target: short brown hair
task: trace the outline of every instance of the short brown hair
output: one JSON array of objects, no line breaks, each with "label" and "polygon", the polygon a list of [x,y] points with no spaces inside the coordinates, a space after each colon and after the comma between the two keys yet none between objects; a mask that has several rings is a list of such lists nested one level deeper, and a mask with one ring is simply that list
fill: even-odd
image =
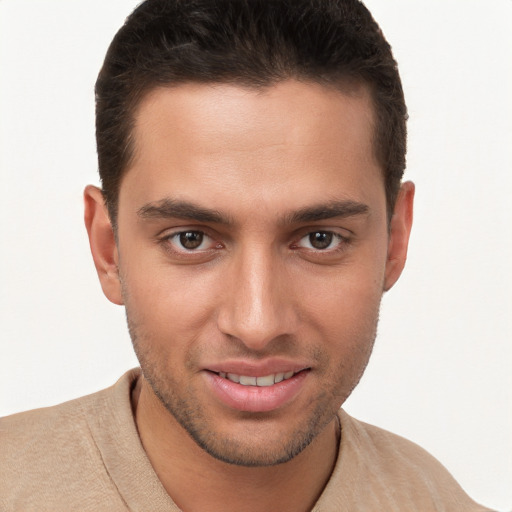
[{"label": "short brown hair", "polygon": [[104,195],[112,222],[116,225],[118,192],[123,174],[129,165],[133,154],[132,136],[135,111],[143,96],[156,87],[171,86],[188,82],[211,83],[230,83],[253,87],[265,87],[290,78],[333,86],[354,80],[369,87],[374,103],[376,118],[374,138],[376,156],[383,170],[388,212],[390,218],[405,167],[407,112],[399,73],[389,45],[367,8],[359,0],[145,0],[128,18],[111,43],[96,84],[96,131],[99,169]]}]

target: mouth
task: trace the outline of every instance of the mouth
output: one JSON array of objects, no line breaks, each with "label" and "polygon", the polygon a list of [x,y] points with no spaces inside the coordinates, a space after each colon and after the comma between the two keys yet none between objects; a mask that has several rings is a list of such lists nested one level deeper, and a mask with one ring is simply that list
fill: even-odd
[{"label": "mouth", "polygon": [[263,376],[249,376],[226,372],[216,372],[220,377],[241,385],[246,386],[269,387],[284,381],[290,379],[296,374],[309,369],[304,369],[297,372],[293,371],[275,373]]},{"label": "mouth", "polygon": [[282,408],[292,403],[306,385],[311,368],[302,368],[302,369],[271,373],[264,375],[248,375],[244,372],[240,374],[226,371],[208,371],[204,373],[210,389],[215,397],[226,406],[234,410],[250,412],[266,412]]}]

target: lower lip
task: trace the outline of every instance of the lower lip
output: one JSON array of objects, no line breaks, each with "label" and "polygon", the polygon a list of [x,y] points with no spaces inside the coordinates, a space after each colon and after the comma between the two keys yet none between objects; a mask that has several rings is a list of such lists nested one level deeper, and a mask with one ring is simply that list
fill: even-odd
[{"label": "lower lip", "polygon": [[246,386],[233,382],[214,373],[206,371],[205,374],[212,390],[215,396],[225,405],[231,408],[239,411],[256,412],[266,412],[274,410],[284,406],[291,402],[295,398],[302,388],[309,371],[301,371],[290,378],[268,387]]}]

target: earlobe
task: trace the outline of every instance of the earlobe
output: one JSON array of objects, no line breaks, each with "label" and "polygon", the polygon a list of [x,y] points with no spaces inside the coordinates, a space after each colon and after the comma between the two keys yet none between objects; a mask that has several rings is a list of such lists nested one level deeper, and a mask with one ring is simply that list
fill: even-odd
[{"label": "earlobe", "polygon": [[84,217],[86,227],[88,234],[91,251],[100,282],[105,296],[112,302],[119,305],[123,304],[118,268],[118,251],[112,226],[101,190],[95,186],[89,185],[84,189],[84,204],[85,208]]},{"label": "earlobe", "polygon": [[415,188],[413,182],[404,182],[401,187],[394,208],[394,212],[390,222],[388,248],[384,285],[384,291],[388,291],[396,282],[400,276],[405,265],[407,254],[409,238],[411,230],[413,218],[413,205]]}]

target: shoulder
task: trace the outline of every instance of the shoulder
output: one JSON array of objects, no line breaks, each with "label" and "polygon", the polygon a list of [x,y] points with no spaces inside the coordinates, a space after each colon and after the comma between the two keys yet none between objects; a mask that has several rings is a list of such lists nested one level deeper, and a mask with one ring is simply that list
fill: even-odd
[{"label": "shoulder", "polygon": [[88,446],[91,439],[91,422],[101,421],[102,418],[118,409],[129,407],[129,391],[131,384],[138,373],[133,369],[121,377],[115,385],[95,393],[54,406],[27,411],[0,418],[0,444],[3,453],[2,464],[12,456],[12,461],[23,459],[35,461],[42,460],[40,456],[44,455],[46,460],[54,453],[62,454],[69,450],[73,453]]},{"label": "shoulder", "polygon": [[390,475],[399,474],[406,471],[409,476],[418,472],[423,476],[428,475],[433,478],[450,481],[451,476],[441,463],[425,450],[415,443],[381,428],[360,421],[350,416],[341,409],[340,416],[344,437],[343,449],[355,456],[360,460],[371,462],[372,466],[377,465],[380,469],[384,469],[386,474]]},{"label": "shoulder", "polygon": [[339,414],[342,431],[339,456],[333,474],[326,490],[330,501],[330,506],[340,506],[339,510],[352,510],[350,503],[358,510],[392,510],[453,511],[476,512],[489,510],[478,505],[469,497],[443,465],[434,457],[418,445],[402,437],[382,429],[357,420],[341,410]]},{"label": "shoulder", "polygon": [[117,407],[115,398],[116,390],[121,386],[128,399],[129,382],[132,377],[129,371],[116,385],[93,394],[52,407],[38,409],[0,418],[0,469],[0,510],[32,510],[31,505],[33,499],[42,504],[45,493],[68,495],[73,499],[73,495],[84,497],[84,489],[103,487],[107,488],[112,485],[108,474],[104,469],[103,461],[94,436],[95,424],[102,421]]},{"label": "shoulder", "polygon": [[0,418],[0,445],[2,449],[2,464],[4,470],[24,462],[37,465],[44,460],[48,461],[53,455],[61,457],[69,448],[76,452],[79,447],[76,443],[77,439],[82,446],[87,439],[87,418],[93,409],[100,407],[109,390],[105,390],[100,392],[54,406],[22,412],[11,416]]}]

